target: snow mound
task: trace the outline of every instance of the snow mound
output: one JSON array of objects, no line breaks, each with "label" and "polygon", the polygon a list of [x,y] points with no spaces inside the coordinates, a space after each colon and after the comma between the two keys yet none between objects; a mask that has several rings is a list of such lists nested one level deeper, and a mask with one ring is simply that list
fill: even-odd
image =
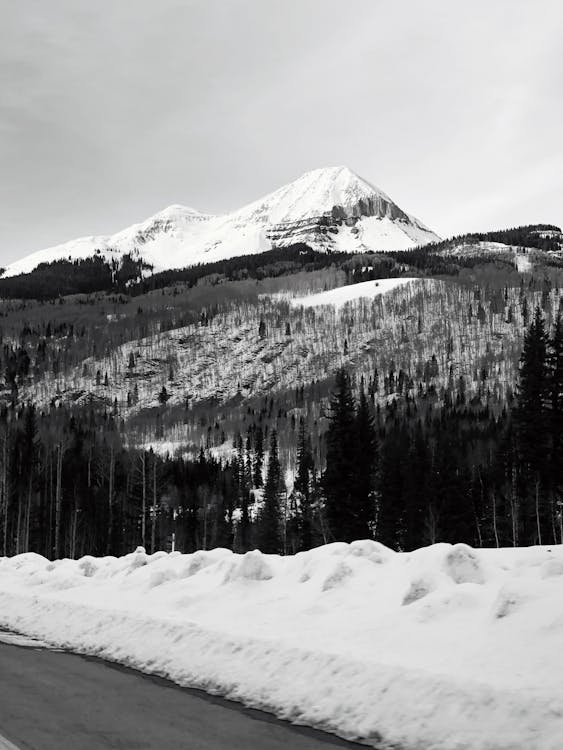
[{"label": "snow mound", "polygon": [[563,576],[563,559],[551,559],[542,564],[541,572],[542,578],[547,578]]},{"label": "snow mound", "polygon": [[468,545],[462,544],[457,544],[446,554],[445,563],[445,569],[447,573],[456,584],[466,583],[485,584],[485,578],[481,563],[477,555]]},{"label": "snow mound", "polygon": [[402,604],[405,606],[417,601],[427,596],[434,588],[433,582],[427,579],[421,578],[417,578],[411,582],[410,586],[403,599]]},{"label": "snow mound", "polygon": [[516,549],[473,549],[464,545],[437,544],[407,553],[396,553],[369,539],[346,544],[338,542],[291,556],[264,555],[257,550],[241,555],[222,549],[183,554],[158,552],[149,556],[143,548],[124,556],[51,561],[33,553],[0,559],[0,626],[58,646],[120,662],[272,712],[291,721],[316,726],[376,747],[430,748],[437,750],[559,750],[563,745],[563,711],[560,698],[563,687],[563,598],[561,594],[563,548],[559,546]]},{"label": "snow mound", "polygon": [[243,580],[256,581],[266,581],[271,579],[274,574],[271,566],[267,561],[264,555],[257,550],[246,553],[239,562],[234,565],[229,571],[225,577],[225,582],[231,582]]},{"label": "snow mound", "polygon": [[199,551],[187,556],[189,558],[187,564],[180,574],[180,577],[187,578],[192,576],[204,569],[223,559],[232,557],[232,551],[220,547],[210,551]]},{"label": "snow mound", "polygon": [[326,578],[323,583],[322,588],[323,591],[329,591],[335,588],[342,586],[346,581],[349,578],[353,575],[353,571],[351,567],[341,560],[335,566],[330,574]]},{"label": "snow mound", "polygon": [[96,573],[99,568],[99,563],[95,557],[85,556],[79,560],[78,567],[79,569],[85,577],[92,577]]},{"label": "snow mound", "polygon": [[510,617],[521,612],[526,612],[527,607],[537,599],[535,587],[531,586],[527,581],[515,580],[506,583],[500,590],[493,605],[493,614],[496,619],[501,619]]}]

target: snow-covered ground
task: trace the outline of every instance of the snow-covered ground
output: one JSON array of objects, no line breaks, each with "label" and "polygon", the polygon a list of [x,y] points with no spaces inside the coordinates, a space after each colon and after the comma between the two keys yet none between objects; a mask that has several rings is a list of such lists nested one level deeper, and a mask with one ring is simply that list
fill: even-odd
[{"label": "snow-covered ground", "polygon": [[292,721],[317,726],[379,747],[433,750],[559,750],[563,745],[563,550],[560,546],[476,551],[464,545],[439,544],[410,553],[395,553],[370,540],[351,544],[337,543],[285,558],[252,552],[242,556],[220,549],[188,555],[159,553],[148,557],[142,549],[121,558],[87,558],[51,563],[34,553],[0,560],[0,625],[72,650],[98,655],[269,710]]},{"label": "snow-covered ground", "polygon": [[314,294],[290,299],[290,304],[295,307],[313,307],[329,305],[338,308],[349,302],[364,298],[373,298],[410,283],[422,283],[424,279],[413,277],[397,277],[363,282],[344,286]]}]

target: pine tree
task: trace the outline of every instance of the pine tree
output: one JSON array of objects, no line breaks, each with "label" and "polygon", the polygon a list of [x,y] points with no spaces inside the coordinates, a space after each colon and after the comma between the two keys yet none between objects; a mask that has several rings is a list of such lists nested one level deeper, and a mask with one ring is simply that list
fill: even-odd
[{"label": "pine tree", "polygon": [[396,420],[386,430],[385,436],[381,449],[380,472],[380,494],[377,511],[376,538],[388,547],[395,549],[402,549],[406,535],[406,487],[407,479],[410,473],[409,458],[409,443],[406,425]]},{"label": "pine tree", "polygon": [[[560,313],[556,318],[552,335],[549,342],[549,354],[548,358],[549,376],[549,393],[550,407],[552,415],[552,422],[551,429],[553,436],[563,440],[563,324]],[[554,459],[563,457],[556,448],[556,455]]]},{"label": "pine tree", "polygon": [[238,547],[239,551],[244,553],[250,549],[251,541],[251,523],[249,509],[249,503],[250,481],[247,475],[242,436],[238,432],[235,442],[237,453],[235,461],[235,479],[237,491],[237,504],[241,511],[238,536]]},{"label": "pine tree", "polygon": [[375,497],[377,454],[377,440],[373,416],[362,384],[356,418],[356,427],[358,444],[354,512],[356,532],[357,538],[368,538],[373,536],[373,526],[375,518]]},{"label": "pine tree", "polygon": [[[563,455],[563,323],[559,313],[555,322],[553,332],[549,344],[549,404],[550,408],[551,458],[549,465],[551,473],[551,482],[553,490],[554,502],[556,506],[554,515],[558,516],[559,537],[563,537],[563,520],[560,516],[563,512]],[[563,543],[563,538],[559,538],[558,542]]]},{"label": "pine tree", "polygon": [[311,496],[314,467],[311,439],[306,429],[305,422],[301,419],[299,428],[297,450],[297,472],[294,486],[294,490],[297,494],[299,503],[299,547],[303,550],[311,549],[313,542],[313,529]]},{"label": "pine tree", "polygon": [[277,554],[282,551],[282,542],[280,508],[280,497],[282,486],[281,468],[278,453],[277,431],[272,429],[269,448],[268,467],[263,499],[263,506],[259,514],[257,526],[257,540],[259,549],[264,553]]},{"label": "pine tree", "polygon": [[263,483],[263,478],[262,474],[264,461],[264,456],[263,433],[261,426],[257,427],[255,435],[255,453],[253,471],[254,486],[258,488],[262,487]]},{"label": "pine tree", "polygon": [[547,540],[546,528],[551,527],[550,519],[546,518],[545,497],[548,492],[546,470],[548,463],[549,434],[548,407],[549,397],[548,340],[540,308],[536,307],[534,317],[524,338],[524,345],[520,363],[520,380],[516,421],[525,507],[523,515],[524,527],[522,539],[525,543],[540,543]]},{"label": "pine tree", "polygon": [[398,540],[400,548],[407,551],[412,550],[420,546],[425,519],[428,477],[431,460],[428,443],[423,432],[421,421],[417,420],[411,440],[409,453],[403,462],[405,477],[404,495],[405,499],[404,515],[401,520],[401,532]]},{"label": "pine tree", "polygon": [[331,540],[351,542],[356,538],[357,526],[355,519],[355,487],[358,449],[355,405],[349,375],[343,367],[336,372],[336,386],[331,401],[328,430],[326,434],[326,468],[323,479],[323,484],[326,500],[326,516]]}]

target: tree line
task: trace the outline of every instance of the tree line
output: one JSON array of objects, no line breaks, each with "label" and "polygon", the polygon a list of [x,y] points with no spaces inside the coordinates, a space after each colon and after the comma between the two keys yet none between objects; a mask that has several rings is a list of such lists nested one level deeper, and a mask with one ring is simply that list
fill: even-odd
[{"label": "tree line", "polygon": [[500,410],[491,410],[479,400],[467,401],[461,389],[455,397],[439,402],[415,395],[391,396],[383,405],[363,379],[358,384],[344,367],[337,371],[327,416],[329,425],[323,438],[326,460],[321,467],[304,418],[293,429],[297,456],[292,486],[288,490],[275,423],[269,429],[253,423],[244,435],[235,436],[232,454],[222,460],[201,449],[198,456],[161,456],[145,446],[129,445],[123,424],[112,414],[91,405],[40,412],[32,403],[0,411],[0,555],[34,551],[49,557],[122,554],[140,544],[151,550],[176,548],[186,552],[223,545],[241,553],[256,547],[270,553],[294,553],[328,541],[373,538],[397,550],[407,550],[439,541],[464,542],[476,546],[510,546],[559,543],[563,540],[562,502],[563,498],[563,329],[559,315],[548,332],[540,307],[536,308],[525,334],[517,395]]},{"label": "tree line", "polygon": [[392,548],[406,550],[437,541],[464,542],[476,546],[509,546],[563,543],[563,437],[563,332],[561,318],[557,316],[551,332],[547,332],[541,310],[537,307],[524,340],[516,399],[496,415],[486,406],[467,404],[461,393],[455,401],[447,401],[438,409],[421,410],[420,405],[407,399],[400,407],[392,405],[383,419],[378,409],[370,409],[362,386],[356,407],[349,376],[344,369],[338,373],[327,436],[327,466],[323,476],[325,507],[332,538],[348,541],[367,536],[376,538]]}]

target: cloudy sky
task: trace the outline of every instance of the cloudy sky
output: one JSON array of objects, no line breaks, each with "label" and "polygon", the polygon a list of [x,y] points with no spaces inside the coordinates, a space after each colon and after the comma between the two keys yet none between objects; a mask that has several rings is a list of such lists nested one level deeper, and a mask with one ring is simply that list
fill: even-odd
[{"label": "cloudy sky", "polygon": [[563,150],[561,144],[563,113],[563,3],[559,0],[396,0],[134,0],[26,0],[4,4],[0,29],[0,265],[34,250],[82,235],[114,232],[175,202],[218,213],[236,208],[316,167],[345,164],[387,192],[403,208],[419,217],[441,235],[534,222],[563,223]]}]

